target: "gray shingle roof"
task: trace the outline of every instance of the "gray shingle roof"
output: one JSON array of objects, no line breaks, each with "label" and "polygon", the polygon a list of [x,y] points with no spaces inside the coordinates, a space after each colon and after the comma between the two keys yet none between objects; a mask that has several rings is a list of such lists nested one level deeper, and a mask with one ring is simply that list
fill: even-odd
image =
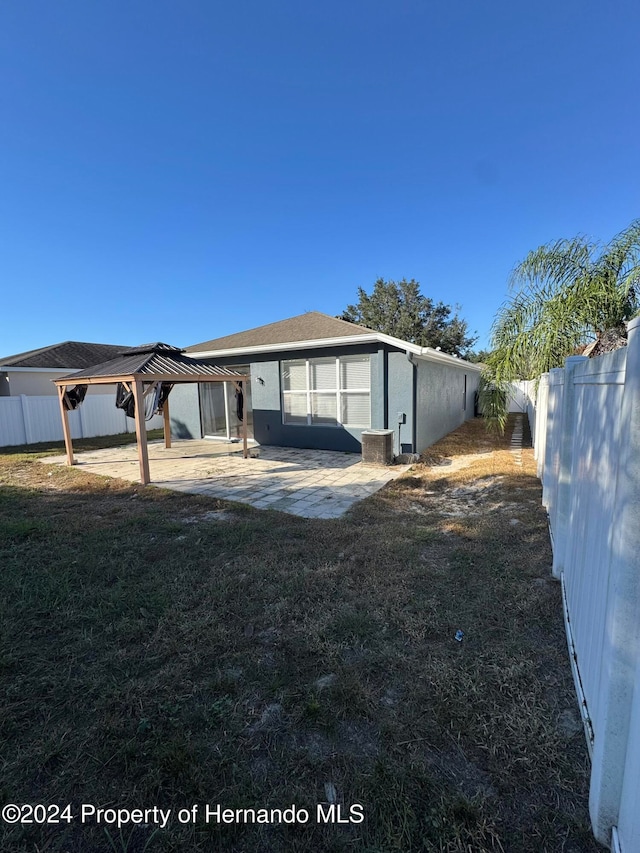
[{"label": "gray shingle roof", "polygon": [[113,358],[130,348],[123,346],[73,341],[64,342],[2,358],[0,358],[0,366],[41,369],[55,368],[66,369],[80,369]]},{"label": "gray shingle roof", "polygon": [[218,351],[222,350],[297,342],[301,341],[375,334],[372,330],[316,311],[311,311],[304,314],[234,334],[186,347],[186,352]]},{"label": "gray shingle roof", "polygon": [[175,382],[188,381],[191,376],[207,376],[225,378],[244,378],[244,374],[214,364],[206,359],[193,359],[184,354],[184,350],[162,343],[152,343],[129,349],[116,358],[64,376],[64,380],[81,384],[83,379],[140,375],[141,377],[159,375],[175,377]]}]

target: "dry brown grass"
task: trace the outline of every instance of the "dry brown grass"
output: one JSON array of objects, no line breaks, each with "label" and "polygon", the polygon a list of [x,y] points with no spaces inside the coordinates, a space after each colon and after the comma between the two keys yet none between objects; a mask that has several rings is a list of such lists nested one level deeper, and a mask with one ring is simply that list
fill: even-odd
[{"label": "dry brown grass", "polygon": [[173,808],[219,802],[232,808],[297,805],[313,811],[334,786],[339,803],[364,805],[365,823],[339,826],[181,826],[173,819],[166,831],[141,826],[118,832],[90,826],[0,827],[2,851],[185,851],[460,851],[595,852],[586,811],[587,759],[582,734],[567,735],[559,718],[577,714],[562,627],[559,589],[549,578],[551,551],[530,449],[517,468],[505,440],[486,435],[481,422],[472,422],[445,439],[404,476],[336,521],[309,520],[237,506],[224,515],[222,502],[135,486],[40,464],[28,454],[0,456],[0,596],[7,605],[2,614],[1,800]]}]

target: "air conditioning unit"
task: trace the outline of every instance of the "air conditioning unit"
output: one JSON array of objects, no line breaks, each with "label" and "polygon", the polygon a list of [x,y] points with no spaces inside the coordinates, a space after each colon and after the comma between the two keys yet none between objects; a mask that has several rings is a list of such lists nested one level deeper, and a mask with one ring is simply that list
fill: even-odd
[{"label": "air conditioning unit", "polygon": [[393,448],[394,431],[390,429],[370,429],[362,431],[362,461],[366,464],[376,466],[387,466],[393,464],[394,459]]}]

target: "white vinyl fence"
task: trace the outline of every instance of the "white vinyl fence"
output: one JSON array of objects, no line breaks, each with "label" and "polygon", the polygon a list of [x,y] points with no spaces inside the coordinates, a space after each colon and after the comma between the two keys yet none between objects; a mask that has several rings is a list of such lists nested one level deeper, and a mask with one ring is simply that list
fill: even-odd
[{"label": "white vinyl fence", "polygon": [[[0,446],[9,446],[63,440],[63,433],[58,396],[22,396],[0,397]],[[123,411],[115,407],[115,394],[88,394],[79,408],[68,413],[72,439],[136,432],[134,421],[126,416]],[[163,427],[162,416],[154,416],[147,424],[148,429]]]},{"label": "white vinyl fence", "polygon": [[553,550],[553,575],[561,580],[566,630],[575,683],[592,760],[590,792],[591,819],[597,839],[619,853],[640,852],[640,318],[630,323],[628,347],[597,358],[570,357],[564,366],[541,377],[535,393],[535,416],[532,426],[538,470],[543,483],[543,502],[548,511]]},{"label": "white vinyl fence", "polygon": [[524,380],[516,382],[512,382],[507,401],[509,413],[520,412],[528,412],[530,401],[535,391],[535,380]]}]

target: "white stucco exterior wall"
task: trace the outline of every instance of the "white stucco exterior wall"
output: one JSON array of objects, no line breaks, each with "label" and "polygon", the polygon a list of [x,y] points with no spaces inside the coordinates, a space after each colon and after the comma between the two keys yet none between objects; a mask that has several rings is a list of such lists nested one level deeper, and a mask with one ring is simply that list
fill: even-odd
[{"label": "white stucco exterior wall", "polygon": [[416,417],[417,451],[420,452],[460,426],[464,421],[474,418],[474,402],[481,372],[474,366],[461,361],[460,365],[445,365],[422,359],[416,359],[417,376],[416,381]]}]

